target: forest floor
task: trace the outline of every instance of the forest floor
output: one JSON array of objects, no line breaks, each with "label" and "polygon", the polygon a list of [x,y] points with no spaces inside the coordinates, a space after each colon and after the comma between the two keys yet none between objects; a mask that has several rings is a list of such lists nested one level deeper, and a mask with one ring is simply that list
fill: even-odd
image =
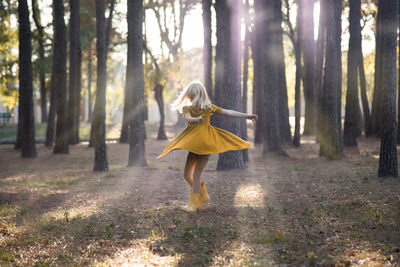
[{"label": "forest floor", "polygon": [[[34,159],[20,159],[20,153],[10,145],[0,145],[0,265],[21,266],[87,265],[102,266],[310,266],[395,266],[400,264],[400,180],[377,178],[379,143],[377,139],[359,139],[359,149],[346,149],[343,160],[329,161],[318,156],[319,147],[312,137],[303,137],[301,147],[296,148],[288,144],[284,146],[289,158],[271,154],[262,157],[262,147],[251,146],[249,152],[250,160],[246,169],[229,171],[216,171],[217,155],[211,157],[204,176],[211,199],[210,203],[194,213],[186,213],[178,208],[187,203],[190,190],[182,176],[186,151],[174,151],[160,160],[155,159],[169,140],[155,141],[156,125],[147,125],[149,134],[146,144],[147,167],[127,167],[128,144],[108,143],[109,173],[96,173],[92,172],[94,151],[85,144],[71,146],[69,155],[54,154],[41,144],[37,146],[39,156]],[[167,125],[167,135],[172,138],[176,132]]]}]

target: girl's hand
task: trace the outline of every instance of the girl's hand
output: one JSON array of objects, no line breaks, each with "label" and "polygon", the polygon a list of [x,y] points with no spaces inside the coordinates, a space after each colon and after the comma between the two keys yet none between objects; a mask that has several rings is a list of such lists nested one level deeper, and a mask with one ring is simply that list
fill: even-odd
[{"label": "girl's hand", "polygon": [[256,114],[250,114],[252,115],[248,115],[247,119],[249,119],[253,121],[257,121],[258,119],[258,115]]},{"label": "girl's hand", "polygon": [[203,123],[204,122],[204,118],[205,114],[202,114],[202,115],[198,117],[198,123]]}]

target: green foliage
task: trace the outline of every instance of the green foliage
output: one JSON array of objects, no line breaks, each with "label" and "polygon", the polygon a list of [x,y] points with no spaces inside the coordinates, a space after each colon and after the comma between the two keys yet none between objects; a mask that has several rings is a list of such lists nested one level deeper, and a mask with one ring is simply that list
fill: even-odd
[{"label": "green foliage", "polygon": [[1,1],[0,8],[0,41],[1,39],[0,48],[0,103],[10,109],[12,109],[18,100],[17,78],[18,56],[18,31],[16,21],[17,20],[16,11],[17,6],[15,1]]}]

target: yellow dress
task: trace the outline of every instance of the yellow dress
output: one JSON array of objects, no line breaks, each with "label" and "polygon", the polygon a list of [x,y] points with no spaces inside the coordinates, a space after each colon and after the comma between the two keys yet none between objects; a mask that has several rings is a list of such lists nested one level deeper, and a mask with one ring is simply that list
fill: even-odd
[{"label": "yellow dress", "polygon": [[239,150],[248,148],[250,146],[250,142],[246,142],[232,133],[210,125],[210,116],[213,114],[219,114],[223,110],[219,107],[212,104],[210,109],[204,109],[198,110],[187,106],[183,107],[183,114],[190,112],[192,117],[197,117],[203,114],[205,114],[203,123],[188,123],[187,127],[180,132],[166,147],[162,153],[156,159],[163,157],[171,151],[177,149],[181,149],[190,151],[196,154],[203,155],[220,153],[232,150]]}]

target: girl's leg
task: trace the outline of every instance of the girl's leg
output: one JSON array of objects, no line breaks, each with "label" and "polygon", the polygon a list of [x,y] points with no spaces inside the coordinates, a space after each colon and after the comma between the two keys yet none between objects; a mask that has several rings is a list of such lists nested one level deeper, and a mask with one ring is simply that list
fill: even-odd
[{"label": "girl's leg", "polygon": [[192,188],[193,185],[193,174],[198,158],[198,156],[192,153],[188,153],[188,154],[184,170],[184,177],[185,179]]},{"label": "girl's leg", "polygon": [[193,191],[194,193],[198,193],[200,192],[200,188],[201,182],[200,184],[201,175],[204,169],[208,162],[208,157],[206,156],[199,156],[196,163],[193,174]]}]

